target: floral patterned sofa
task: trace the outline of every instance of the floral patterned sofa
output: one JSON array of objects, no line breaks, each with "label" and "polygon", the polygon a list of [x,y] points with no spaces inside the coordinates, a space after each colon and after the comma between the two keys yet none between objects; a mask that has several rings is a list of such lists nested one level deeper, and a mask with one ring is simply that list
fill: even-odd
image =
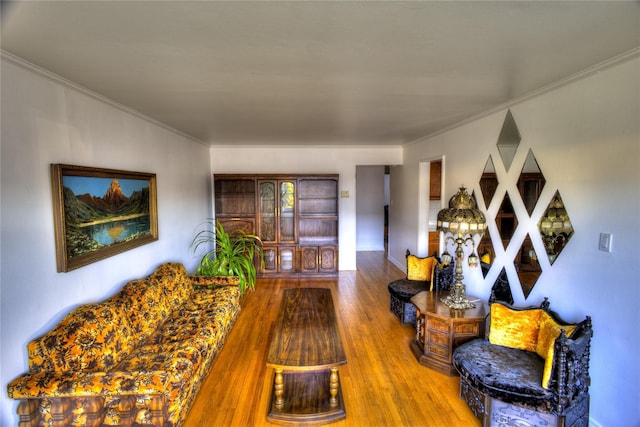
[{"label": "floral patterned sofa", "polygon": [[189,276],[183,265],[178,263],[161,264],[149,277],[130,281],[114,296],[102,302],[77,307],[49,332],[27,344],[28,372],[11,382],[7,387],[9,397],[20,400],[17,411],[20,426],[76,426],[131,425],[180,426],[184,420],[204,378],[215,360],[240,310],[240,294],[237,286],[214,286],[210,278]]}]

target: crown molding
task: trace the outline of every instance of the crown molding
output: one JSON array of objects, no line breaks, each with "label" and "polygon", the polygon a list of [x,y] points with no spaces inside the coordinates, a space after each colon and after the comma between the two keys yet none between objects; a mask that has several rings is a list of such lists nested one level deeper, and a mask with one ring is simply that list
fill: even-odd
[{"label": "crown molding", "polygon": [[0,49],[0,57],[7,60],[12,63],[42,76],[50,80],[75,90],[122,111],[137,117],[153,124],[180,136],[208,147],[210,145],[203,141],[188,134],[172,127],[158,120],[148,116],[136,110],[78,84],[37,65],[27,61],[9,52]]},{"label": "crown molding", "polygon": [[531,99],[542,95],[563,87],[597,73],[640,56],[640,47],[637,47],[600,63],[594,65],[557,81],[525,94],[492,108],[477,114],[430,134],[404,144],[405,147],[411,145],[424,141],[485,117],[500,111],[507,109]]}]

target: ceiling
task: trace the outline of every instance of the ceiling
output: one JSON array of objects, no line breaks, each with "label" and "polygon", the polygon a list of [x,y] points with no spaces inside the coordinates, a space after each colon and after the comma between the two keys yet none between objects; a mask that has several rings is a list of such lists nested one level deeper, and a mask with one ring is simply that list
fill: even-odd
[{"label": "ceiling", "polygon": [[32,1],[2,2],[2,50],[50,71],[180,131],[206,144],[399,145],[430,135],[567,78],[593,66],[637,49],[640,45],[640,2],[584,1],[260,1]]}]

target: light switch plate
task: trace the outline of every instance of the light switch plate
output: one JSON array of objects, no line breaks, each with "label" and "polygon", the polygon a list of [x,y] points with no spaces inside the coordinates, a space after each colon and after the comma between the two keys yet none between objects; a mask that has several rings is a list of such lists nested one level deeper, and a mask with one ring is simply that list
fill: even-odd
[{"label": "light switch plate", "polygon": [[599,250],[602,251],[607,252],[611,252],[611,247],[612,235],[607,233],[600,233],[599,244]]}]

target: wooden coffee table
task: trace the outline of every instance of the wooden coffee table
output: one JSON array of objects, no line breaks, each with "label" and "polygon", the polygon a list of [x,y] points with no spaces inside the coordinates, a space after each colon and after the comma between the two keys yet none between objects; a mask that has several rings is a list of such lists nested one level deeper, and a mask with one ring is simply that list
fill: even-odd
[{"label": "wooden coffee table", "polygon": [[269,421],[280,424],[303,423],[310,425],[324,424],[344,419],[346,415],[339,378],[338,366],[346,364],[346,358],[336,320],[336,316],[330,289],[318,288],[296,288],[284,290],[280,307],[267,357],[267,366],[274,368],[273,389],[270,408],[267,417]]}]

